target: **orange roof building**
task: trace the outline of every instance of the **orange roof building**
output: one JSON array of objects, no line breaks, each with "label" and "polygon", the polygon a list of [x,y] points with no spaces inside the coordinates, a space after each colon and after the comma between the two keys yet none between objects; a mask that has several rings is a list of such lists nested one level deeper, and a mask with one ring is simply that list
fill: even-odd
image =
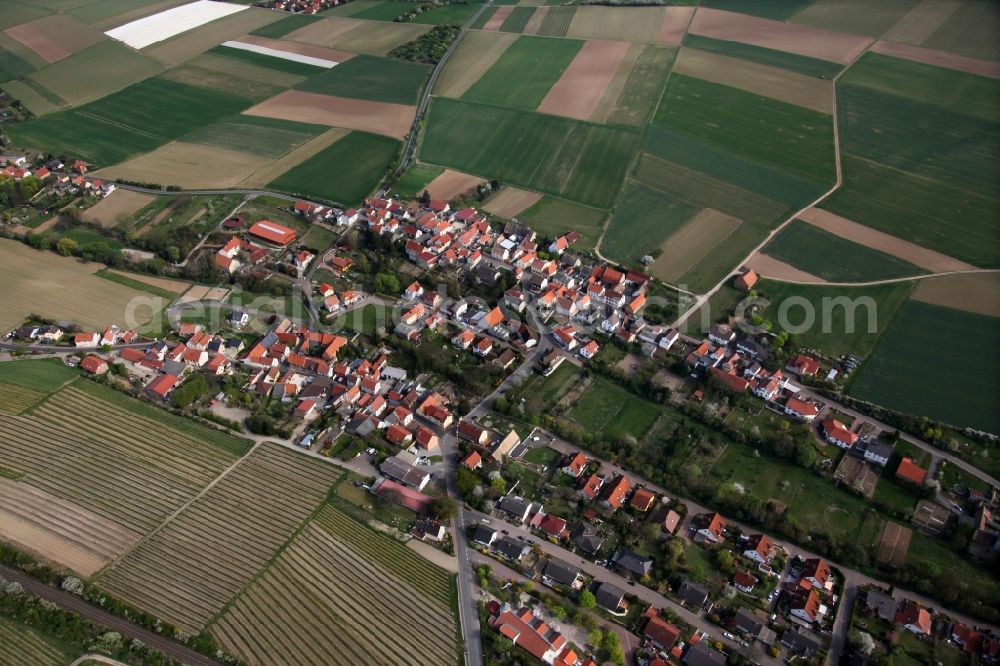
[{"label": "orange roof building", "polygon": [[908,457],[903,457],[896,471],[896,477],[917,485],[923,485],[927,472],[921,467],[917,465]]},{"label": "orange roof building", "polygon": [[296,231],[282,225],[266,220],[261,220],[252,225],[248,231],[251,235],[271,243],[283,246],[288,245],[296,239],[297,235]]},{"label": "orange roof building", "polygon": [[645,512],[649,510],[656,498],[656,494],[646,488],[639,488],[634,493],[630,501],[630,506],[636,510]]},{"label": "orange roof building", "polygon": [[759,276],[752,270],[748,270],[735,280],[735,287],[742,290],[747,291],[753,288],[755,284],[759,281]]}]

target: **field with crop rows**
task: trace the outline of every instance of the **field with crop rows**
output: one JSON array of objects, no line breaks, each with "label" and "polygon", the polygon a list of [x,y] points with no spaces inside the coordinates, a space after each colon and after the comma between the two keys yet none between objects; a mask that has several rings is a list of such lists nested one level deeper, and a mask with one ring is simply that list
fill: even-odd
[{"label": "field with crop rows", "polygon": [[639,135],[621,128],[601,126],[530,112],[440,98],[435,98],[431,103],[430,116],[421,149],[421,160],[428,162],[538,190],[597,207],[611,206],[624,178],[628,163],[638,144]]},{"label": "field with crop rows", "polygon": [[[272,181],[269,186],[283,191],[335,201],[348,206],[358,204],[374,190],[382,176],[399,151],[400,142],[392,138],[358,131],[354,131]],[[352,166],[348,169],[343,168],[346,163]]]},{"label": "field with crop rows", "polygon": [[323,500],[330,487],[340,475],[338,468],[276,445],[265,444],[243,459],[210,489],[169,523],[102,574],[98,582],[104,589],[186,630],[197,633],[226,605],[275,554],[305,519]]},{"label": "field with crop rows", "polygon": [[0,382],[0,413],[4,413],[12,415],[19,414],[44,397],[44,393],[27,388],[15,385]]},{"label": "field with crop rows", "polygon": [[[0,429],[7,434],[0,442],[0,453],[7,466],[23,471],[25,481],[56,496],[70,500],[91,511],[138,532],[147,532],[191,498],[236,458],[228,451],[211,443],[213,432],[201,427],[190,433],[143,415],[141,410],[129,410],[132,405],[153,409],[135,400],[89,382],[79,380],[52,396],[27,416],[0,416]],[[122,406],[104,398],[109,393],[128,403]],[[179,423],[184,421],[162,411],[164,417]]]},{"label": "field with crop rows", "polygon": [[780,232],[763,250],[766,254],[823,279],[833,282],[862,282],[912,276],[927,272],[904,260],[836,235],[801,220],[796,220]]},{"label": "field with crop rows", "polygon": [[22,387],[45,394],[52,393],[68,382],[78,377],[78,372],[66,365],[59,359],[44,359],[42,360],[30,360],[10,361],[0,364],[0,383]]},{"label": "field with crop rows", "polygon": [[521,37],[505,50],[496,63],[462,96],[462,100],[491,103],[513,108],[532,110],[536,108],[572,61],[583,45],[583,41],[538,37]]},{"label": "field with crop rows", "polygon": [[[134,155],[149,151],[188,132],[211,124],[228,115],[237,113],[250,105],[250,101],[225,92],[209,90],[162,79],[157,78],[144,81],[93,103],[12,126],[8,130],[15,145],[28,146],[61,154],[73,154],[93,163],[104,165],[114,164]],[[113,135],[114,141],[107,140]]]},{"label": "field with crop rows", "polygon": [[634,125],[645,125],[649,120],[659,100],[676,53],[675,49],[664,48],[651,45],[633,45],[640,50],[616,99],[608,115],[607,122]]},{"label": "field with crop rows", "polygon": [[684,39],[684,45],[706,51],[750,61],[815,77],[830,79],[842,69],[842,65],[838,63],[739,42],[722,40],[688,33]]},{"label": "field with crop rows", "polygon": [[398,542],[375,531],[331,507],[326,507],[293,541],[263,575],[257,579],[209,629],[221,644],[253,665],[314,663],[339,664],[412,662],[428,666],[456,663],[455,620],[449,607],[450,576]]},{"label": "field with crop rows", "polygon": [[576,6],[555,6],[549,8],[542,22],[538,32],[539,35],[560,37],[564,37],[567,34],[576,11]]},{"label": "field with crop rows", "polygon": [[52,641],[32,628],[5,618],[0,618],[0,666],[64,666],[72,661],[72,657]]},{"label": "field with crop rows", "polygon": [[[959,426],[969,426],[991,432],[1000,432],[1000,415],[994,408],[1000,398],[996,379],[1000,374],[1000,357],[994,352],[1000,344],[1000,319],[914,301],[904,304],[899,315],[879,341],[871,357],[862,367],[848,390],[851,395],[907,413],[934,418]],[[974,340],[983,353],[969,353],[969,340]]]},{"label": "field with crop rows", "polygon": [[242,115],[195,131],[184,136],[182,142],[209,145],[227,149],[249,153],[260,157],[275,158],[282,156],[290,150],[327,131],[328,127],[262,117]]}]

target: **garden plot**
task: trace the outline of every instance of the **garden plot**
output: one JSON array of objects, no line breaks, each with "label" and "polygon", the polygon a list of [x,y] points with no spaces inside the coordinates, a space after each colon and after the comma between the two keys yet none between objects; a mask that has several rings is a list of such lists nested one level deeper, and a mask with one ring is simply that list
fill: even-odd
[{"label": "garden plot", "polygon": [[209,0],[197,0],[196,2],[173,8],[130,22],[106,32],[107,36],[122,42],[135,49],[141,49],[232,14],[246,10],[246,6],[216,2]]},{"label": "garden plot", "polygon": [[845,64],[850,63],[871,43],[872,39],[852,35],[713,9],[698,8],[689,28],[689,32],[711,38],[742,43]]},{"label": "garden plot", "polygon": [[279,446],[265,444],[243,459],[209,490],[164,527],[104,572],[98,581],[101,587],[129,602],[192,633],[198,633],[253,577],[276,553],[325,496],[341,472],[334,466]]},{"label": "garden plot", "polygon": [[456,663],[455,622],[449,607],[449,575],[397,542],[374,531],[328,506],[301,532],[275,562],[235,601],[210,629],[221,644],[253,665],[306,663],[341,664],[410,662],[424,666],[450,665]]}]

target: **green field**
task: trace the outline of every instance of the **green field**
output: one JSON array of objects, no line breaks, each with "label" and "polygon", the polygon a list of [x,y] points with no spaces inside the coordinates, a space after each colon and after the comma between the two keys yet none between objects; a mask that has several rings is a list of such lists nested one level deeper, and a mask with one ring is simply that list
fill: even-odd
[{"label": "green field", "polygon": [[1000,391],[996,379],[1000,374],[1000,321],[991,317],[912,301],[906,303],[850,387],[850,395],[908,413],[934,418],[960,427],[968,426],[1000,434],[1000,412],[995,408],[1000,401]]},{"label": "green field", "polygon": [[594,125],[553,116],[435,97],[430,104],[429,118],[420,152],[423,161],[493,178],[601,208],[610,206],[614,200],[640,136],[626,129]]},{"label": "green field", "polygon": [[569,231],[577,231],[581,237],[571,249],[579,251],[591,250],[600,236],[607,213],[603,210],[589,207],[562,199],[546,196],[516,216],[519,220],[527,224],[533,229],[547,238],[555,238]]},{"label": "green field", "polygon": [[507,49],[496,63],[462,96],[463,100],[496,104],[508,107],[532,110],[538,106],[583,45],[583,41],[525,36],[518,39]]},{"label": "green field", "polygon": [[46,359],[45,360],[15,361],[0,363],[0,382],[11,384],[46,393],[53,392],[69,381],[80,375],[76,370],[65,365],[60,359]]},{"label": "green field", "polygon": [[430,72],[430,66],[367,55],[358,55],[297,86],[300,90],[343,97],[410,105],[414,105]]},{"label": "green field", "polygon": [[250,105],[250,101],[226,92],[209,90],[154,77],[119,92],[76,109],[59,112],[31,121],[11,126],[8,130],[14,144],[77,157],[102,166],[113,164],[140,153],[146,152],[196,129],[210,125],[224,117],[237,113]]},{"label": "green field", "polygon": [[623,194],[616,206],[601,245],[601,254],[623,265],[637,266],[644,255],[651,255],[661,248],[662,244],[702,209],[657,190],[652,189],[629,179],[624,187]]},{"label": "green field", "polygon": [[738,42],[716,39],[688,33],[682,42],[686,46],[783,69],[819,78],[831,79],[842,69],[842,65],[838,63]]},{"label": "green field", "polygon": [[456,4],[439,6],[412,19],[412,23],[431,25],[453,25],[460,26],[465,24],[468,19],[478,11],[481,5],[474,3],[467,4]]},{"label": "green field", "polygon": [[498,3],[494,3],[494,6],[488,7],[473,23],[471,27],[473,29],[482,29],[496,11]]},{"label": "green field", "polygon": [[[984,196],[995,196],[997,184],[1000,180],[1000,163],[996,159],[1000,152],[1000,124],[996,115],[992,120],[985,120],[937,105],[925,104],[865,87],[838,84],[838,104],[842,151],[852,155]],[[996,100],[998,95],[994,94],[977,101]]]},{"label": "green field", "polygon": [[[798,304],[807,301],[814,316],[813,324],[797,334],[798,343],[805,348],[814,348],[835,357],[845,354],[853,354],[861,358],[869,355],[908,297],[912,286],[909,282],[863,287],[833,287],[800,285],[762,280],[757,289],[758,294],[772,302],[764,313],[764,317],[773,323],[773,332],[784,330],[778,315],[781,304],[787,301],[786,320],[791,333],[809,322],[804,307]],[[853,331],[851,325],[850,311],[833,300],[844,297],[858,304],[853,309]]]},{"label": "green field", "polygon": [[299,14],[286,17],[252,31],[250,34],[275,39],[280,38],[298,29],[322,19],[318,17]]},{"label": "green field", "polygon": [[0,29],[4,29],[50,15],[52,12],[33,3],[31,4],[25,3],[11,2],[9,3],[4,3],[3,11],[0,15]]},{"label": "green field", "polygon": [[530,6],[517,6],[503,22],[499,31],[513,33],[521,33],[536,11],[536,7]]},{"label": "green field", "polygon": [[194,131],[182,137],[183,142],[211,145],[274,159],[283,155],[295,147],[328,130],[325,126],[313,125],[280,119],[243,115]]},{"label": "green field", "polygon": [[832,184],[835,178],[832,119],[829,115],[726,86],[676,74],[671,78],[654,120],[657,125],[684,133],[688,136],[757,163],[762,163],[820,184]]},{"label": "green field", "polygon": [[568,32],[571,23],[576,11],[576,6],[555,6],[550,8],[543,19],[538,32],[539,35],[546,36],[565,37]]},{"label": "green field", "polygon": [[423,192],[426,185],[443,172],[443,168],[414,163],[412,163],[401,176],[394,186],[393,191],[398,193],[399,197],[406,199],[415,199]]},{"label": "green field", "polygon": [[764,253],[830,282],[863,282],[925,274],[926,271],[908,262],[841,237],[801,220],[796,220],[780,232],[764,249]]},{"label": "green field", "polygon": [[608,117],[608,122],[612,124],[618,123],[634,125],[645,125],[649,120],[659,100],[678,49],[657,47],[653,45],[644,45],[626,81],[625,86],[618,98],[615,108]]},{"label": "green field", "polygon": [[207,53],[273,70],[295,75],[308,77],[328,71],[326,68],[318,66],[256,52],[219,45],[208,50]]},{"label": "green field", "polygon": [[823,208],[849,219],[978,266],[991,268],[1000,266],[1000,230],[996,223],[1000,213],[1000,202],[964,190],[912,175],[859,158],[844,156],[844,185],[823,203]]},{"label": "green field", "polygon": [[79,647],[70,648],[60,645],[53,639],[28,625],[5,618],[0,618],[0,663],[4,666],[64,666],[72,662],[74,657],[82,651]]},{"label": "green field", "polygon": [[410,9],[405,3],[391,1],[386,2],[368,3],[364,8],[359,11],[351,11],[349,14],[351,18],[382,21],[392,21]]},{"label": "green field", "polygon": [[26,59],[30,57],[29,53],[24,52],[20,55],[12,49],[18,47],[14,43],[10,43],[11,48],[6,48],[0,44],[0,82],[4,82],[27,75],[36,70],[36,66]]},{"label": "green field", "polygon": [[701,0],[700,6],[727,11],[738,12],[769,19],[780,20],[785,19],[810,4],[815,0],[753,0],[753,2],[747,2],[743,0]]},{"label": "green field", "polygon": [[659,416],[659,410],[655,405],[635,396],[619,385],[599,376],[574,403],[568,415],[587,431],[598,435],[607,440],[619,439],[627,434],[640,440],[652,427]]},{"label": "green field", "polygon": [[[271,182],[268,186],[287,192],[320,198],[348,205],[357,205],[373,191],[387,168],[397,155],[400,148],[400,141],[388,137],[354,131]],[[349,169],[342,168],[346,164],[352,165]]]},{"label": "green field", "polygon": [[960,4],[957,10],[926,39],[920,44],[926,48],[943,50],[974,58],[990,60],[1000,60],[1000,43],[996,40],[997,24],[997,11],[995,3],[987,2],[968,1]]}]

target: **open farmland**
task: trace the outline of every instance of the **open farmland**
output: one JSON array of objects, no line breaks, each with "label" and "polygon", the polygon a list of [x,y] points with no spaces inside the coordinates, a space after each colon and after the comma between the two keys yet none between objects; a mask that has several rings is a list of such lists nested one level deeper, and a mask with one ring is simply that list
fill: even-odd
[{"label": "open farmland", "polygon": [[[797,332],[799,344],[805,348],[815,348],[830,356],[837,357],[843,354],[853,354],[863,359],[871,353],[880,337],[888,328],[909,296],[913,285],[907,282],[864,287],[816,286],[799,285],[762,279],[757,290],[758,294],[771,302],[762,315],[772,322],[774,332],[782,331]],[[783,320],[781,314],[782,304],[787,301]]]},{"label": "open farmland", "polygon": [[694,268],[741,225],[741,221],[724,213],[710,209],[702,209],[682,227],[670,235],[662,245],[662,253],[655,260],[648,270],[654,276],[669,282],[676,282]]},{"label": "open farmland", "polygon": [[[282,72],[298,78],[292,85],[302,82],[306,77],[325,72],[329,67],[298,61],[298,55],[294,58],[284,58],[268,53],[261,53],[256,49],[263,48],[252,44],[246,44],[247,48],[236,47],[243,42],[228,41],[207,51],[189,62],[193,62],[201,58],[209,57],[222,58],[232,61],[240,62],[260,68]],[[322,51],[335,51],[307,45],[299,45],[305,49],[316,49]]]},{"label": "open farmland", "polygon": [[638,266],[642,257],[656,253],[666,240],[699,212],[698,208],[662,192],[630,180],[626,182],[622,197],[616,207],[601,243],[602,255],[627,266]]},{"label": "open farmland", "polygon": [[509,15],[504,19],[499,29],[501,32],[516,33],[522,33],[537,10],[535,7],[521,6],[513,7]]},{"label": "open farmland", "polygon": [[998,18],[996,6],[987,2],[964,2],[920,45],[932,49],[937,49],[962,55],[968,57],[995,61],[1000,59],[1000,46],[997,42],[996,37]]},{"label": "open farmland", "polygon": [[5,618],[0,618],[0,666],[64,666],[72,661],[72,656],[54,642],[31,627]]},{"label": "open farmland", "polygon": [[595,122],[607,122],[615,124],[645,125],[651,116],[660,98],[677,51],[671,48],[664,48],[649,44],[632,44],[614,77],[606,89],[591,118]]},{"label": "open farmland", "polygon": [[877,38],[904,18],[914,6],[914,0],[882,0],[877,3],[870,3],[863,0],[817,0],[798,12],[790,19],[792,23],[845,33]]},{"label": "open farmland", "polygon": [[402,139],[410,130],[417,108],[413,106],[344,98],[294,90],[284,92],[245,111],[246,115],[259,116],[289,120],[310,124],[318,124],[377,133]]},{"label": "open farmland", "polygon": [[196,633],[238,593],[276,553],[314,509],[323,501],[330,487],[340,474],[336,467],[275,445],[264,444],[245,457],[204,494],[158,531],[100,575],[100,587],[190,632]]},{"label": "open farmland", "polygon": [[919,301],[932,304],[1000,318],[1000,272],[940,276],[929,279],[920,280],[915,287],[912,298]]},{"label": "open farmland", "polygon": [[583,41],[522,36],[505,50],[501,56],[480,79],[464,93],[462,100],[490,103],[529,110],[537,108],[583,46]]},{"label": "open farmland", "polygon": [[[1000,415],[994,407],[1000,399],[996,378],[1000,375],[1000,321],[996,318],[910,300],[902,309],[850,386],[850,395],[907,413],[929,417],[962,427],[971,427],[995,433],[1000,432]],[[969,340],[975,340],[980,353],[969,353]]]},{"label": "open farmland", "polygon": [[111,3],[96,3],[84,2],[66,12],[85,23],[101,30],[107,30],[165,10],[188,2],[191,0],[117,0]]},{"label": "open farmland", "polygon": [[[76,109],[65,111],[11,127],[9,131],[15,144],[61,153],[76,155],[90,162],[103,165],[115,163],[139,153],[146,152],[199,127],[209,125],[225,116],[241,111],[249,104],[248,100],[226,92],[209,90],[167,80],[156,78],[144,81],[105,98]],[[115,141],[107,140],[113,134]]]},{"label": "open farmland", "polygon": [[27,47],[48,63],[54,62],[86,48],[104,38],[100,33],[67,15],[59,14],[50,16],[9,28],[4,32],[8,35]]},{"label": "open farmland", "polygon": [[[379,180],[399,151],[400,143],[392,138],[361,132],[352,132],[272,181],[269,186],[283,191],[335,201],[347,205],[358,204],[374,190]],[[352,164],[350,169],[342,168],[344,164]]]},{"label": "open farmland", "polygon": [[[305,80],[304,76],[220,55],[213,51],[199,56],[181,66],[168,70],[160,78],[200,88],[233,94],[251,101],[263,100]],[[289,62],[271,58],[280,62]]]},{"label": "open farmland", "polygon": [[518,38],[509,34],[469,31],[462,40],[449,60],[437,81],[434,93],[446,96],[459,98],[486,73]]},{"label": "open farmland", "polygon": [[[449,608],[450,576],[409,549],[328,506],[307,525],[262,576],[258,578],[210,628],[221,644],[253,665],[313,663],[340,664],[409,662],[431,666],[456,663],[455,620]],[[311,635],[324,637],[323,641],[307,638]]]},{"label": "open farmland", "polygon": [[863,282],[912,276],[926,273],[921,268],[893,256],[831,233],[801,220],[797,220],[780,232],[763,250],[767,254],[830,282]]},{"label": "open farmland", "polygon": [[224,42],[234,39],[251,31],[279,19],[278,13],[270,10],[243,7],[247,10],[218,20],[163,41],[143,50],[143,53],[168,66],[176,66]]},{"label": "open farmland", "polygon": [[739,12],[767,19],[784,20],[815,0],[758,0],[752,3],[748,3],[741,0],[701,0],[699,5],[703,7],[734,12]]},{"label": "open farmland", "polygon": [[517,217],[521,212],[530,207],[541,199],[541,194],[508,186],[502,186],[500,190],[483,203],[483,209],[498,216],[508,219]]},{"label": "open farmland", "polygon": [[660,40],[663,24],[667,16],[666,7],[603,7],[582,5],[577,7],[566,36],[581,39],[597,39],[644,42],[656,42]]},{"label": "open farmland", "polygon": [[548,36],[565,37],[568,32],[577,8],[574,6],[554,6],[548,8],[537,31],[538,35]]},{"label": "open farmland", "polygon": [[436,7],[419,15],[410,22],[419,24],[430,25],[463,25],[479,9],[479,5],[475,3],[461,4],[444,5]]},{"label": "open farmland", "polygon": [[472,190],[484,182],[484,179],[448,169],[446,169],[434,179],[427,183],[425,189],[432,198],[448,201]]},{"label": "open farmland", "polygon": [[43,398],[45,394],[26,387],[0,382],[0,412],[11,415],[16,415],[22,413]]},{"label": "open farmland", "polygon": [[576,250],[586,251],[592,249],[601,235],[604,222],[607,217],[606,211],[589,207],[562,199],[547,196],[541,198],[525,209],[507,217],[515,217],[547,238],[555,238],[570,231],[576,231],[581,239],[572,247]]},{"label": "open farmland", "polygon": [[399,104],[415,104],[430,70],[427,65],[364,55],[359,55],[308,80],[297,87],[302,91]]},{"label": "open farmland", "polygon": [[822,79],[831,79],[844,67],[839,63],[742,43],[711,38],[689,33],[684,36],[684,45],[696,49],[786,70]]},{"label": "open farmland", "polygon": [[411,23],[396,23],[377,21],[369,21],[349,18],[331,17],[314,22],[285,35],[284,39],[330,48],[340,49],[354,53],[384,56],[397,46],[415,39],[431,29],[431,26]]},{"label": "open farmland", "polygon": [[33,51],[4,33],[0,31],[0,82],[4,82],[30,74],[40,67],[44,67],[47,63]]},{"label": "open farmland", "polygon": [[414,162],[411,163],[393,186],[393,192],[403,199],[417,199],[429,183],[443,173],[444,169]]},{"label": "open farmland", "polygon": [[184,143],[196,143],[245,152],[264,158],[277,158],[327,131],[327,127],[277,119],[245,115],[241,115],[197,130],[183,137]]},{"label": "open farmland", "polygon": [[[0,241],[0,279],[5,287],[0,292],[0,329],[7,330],[19,324],[32,313],[58,320],[72,321],[94,329],[102,329],[112,322],[124,325],[131,323],[140,329],[160,313],[167,302],[121,285],[112,284],[94,275],[104,265],[82,262],[55,254],[31,249],[16,241],[4,239]],[[129,303],[136,303],[139,307],[132,313],[136,321],[128,322]]]},{"label": "open farmland", "polygon": [[180,34],[216,20],[248,9],[237,5],[215,3],[208,0],[198,0],[182,6],[173,8],[135,20],[106,32],[109,37],[121,41],[138,50]]},{"label": "open farmland", "polygon": [[551,88],[538,106],[538,111],[584,120],[590,119],[600,101],[616,75],[630,47],[629,43],[591,40],[585,43],[570,64]]},{"label": "open farmland", "polygon": [[97,203],[84,211],[81,217],[84,221],[95,222],[105,228],[114,227],[124,220],[129,219],[137,212],[156,198],[152,195],[120,189],[117,189],[108,196],[102,199]]},{"label": "open farmland", "polygon": [[624,129],[598,126],[562,118],[494,106],[436,98],[431,103],[427,128],[421,147],[421,160],[430,163],[445,166],[553,194],[593,206],[606,207],[613,202],[638,142],[638,135]]}]

